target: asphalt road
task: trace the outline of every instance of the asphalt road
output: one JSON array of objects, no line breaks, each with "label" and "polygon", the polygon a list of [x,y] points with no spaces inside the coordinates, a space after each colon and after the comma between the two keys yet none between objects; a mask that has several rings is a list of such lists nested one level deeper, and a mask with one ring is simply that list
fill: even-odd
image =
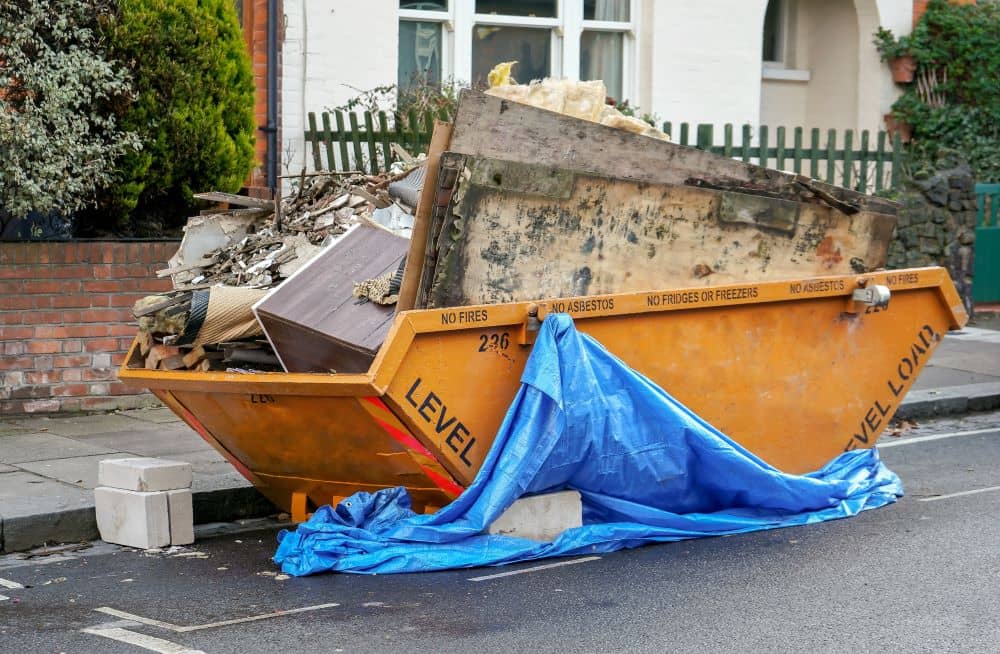
[{"label": "asphalt road", "polygon": [[[882,449],[883,458],[905,481],[908,495],[895,505],[845,520],[811,526],[646,547],[538,570],[539,563],[443,573],[385,576],[324,575],[307,578],[282,578],[269,559],[275,543],[274,529],[206,539],[174,553],[145,553],[99,543],[76,553],[26,560],[8,555],[0,563],[0,652],[25,652],[333,652],[757,652],[1000,652],[1000,427],[999,413],[924,425]],[[514,572],[524,573],[476,581],[471,578]]]}]

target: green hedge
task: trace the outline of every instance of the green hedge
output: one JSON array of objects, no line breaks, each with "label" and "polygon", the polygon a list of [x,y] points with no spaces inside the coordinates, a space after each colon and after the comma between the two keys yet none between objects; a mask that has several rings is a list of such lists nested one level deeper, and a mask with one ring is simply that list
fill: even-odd
[{"label": "green hedge", "polygon": [[922,93],[917,82],[911,83],[893,107],[895,116],[911,124],[914,138],[909,149],[909,161],[915,172],[930,165],[941,148],[955,149],[966,157],[981,182],[1000,182],[1000,47],[1000,5],[989,3],[974,5],[953,5],[943,0],[931,0],[926,11],[910,37],[910,51],[918,62],[918,78],[922,73],[936,79],[937,83],[931,82],[932,94]]}]

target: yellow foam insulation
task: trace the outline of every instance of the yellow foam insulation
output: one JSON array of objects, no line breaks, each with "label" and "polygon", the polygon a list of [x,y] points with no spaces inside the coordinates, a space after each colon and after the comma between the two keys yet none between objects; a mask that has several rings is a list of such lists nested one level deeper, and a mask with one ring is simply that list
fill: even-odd
[{"label": "yellow foam insulation", "polygon": [[614,107],[606,104],[607,90],[602,80],[574,81],[548,78],[528,84],[517,84],[512,75],[512,69],[516,62],[504,62],[496,65],[488,75],[490,86],[486,93],[501,98],[545,109],[566,115],[662,140],[669,141],[669,136],[660,130],[635,117],[624,115]]}]

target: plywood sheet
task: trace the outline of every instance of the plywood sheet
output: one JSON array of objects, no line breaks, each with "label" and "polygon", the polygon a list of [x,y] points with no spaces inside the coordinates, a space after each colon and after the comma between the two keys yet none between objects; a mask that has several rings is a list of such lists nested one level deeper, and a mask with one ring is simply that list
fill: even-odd
[{"label": "plywood sheet", "polygon": [[442,160],[443,180],[454,179],[454,187],[438,189],[450,199],[447,211],[438,213],[430,226],[434,244],[426,261],[424,295],[427,307],[446,307],[794,278],[816,275],[861,273],[884,266],[893,218],[864,210],[848,215],[824,203],[793,202],[782,197],[700,187],[624,180],[552,167],[446,153]]}]

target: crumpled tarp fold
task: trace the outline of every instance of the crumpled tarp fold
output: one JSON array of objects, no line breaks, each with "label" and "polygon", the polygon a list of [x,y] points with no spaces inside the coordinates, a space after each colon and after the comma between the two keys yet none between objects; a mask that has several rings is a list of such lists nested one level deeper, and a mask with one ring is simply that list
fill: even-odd
[{"label": "crumpled tarp fold", "polygon": [[[432,515],[415,515],[404,487],[357,493],[333,507],[324,506],[293,532],[282,531],[275,560],[286,574],[304,575],[327,571],[381,574],[495,565],[551,557],[607,552],[652,543],[800,525],[846,517],[893,502],[903,493],[901,480],[882,463],[875,448],[845,452],[818,471],[804,475],[786,474],[772,467],[718,431],[642,375],[633,370],[589,336],[577,331],[570,316],[558,313],[545,318],[522,377],[522,385],[475,480],[458,498]],[[482,532],[520,496],[574,488],[583,495],[584,526],[565,531],[551,544]]]}]

